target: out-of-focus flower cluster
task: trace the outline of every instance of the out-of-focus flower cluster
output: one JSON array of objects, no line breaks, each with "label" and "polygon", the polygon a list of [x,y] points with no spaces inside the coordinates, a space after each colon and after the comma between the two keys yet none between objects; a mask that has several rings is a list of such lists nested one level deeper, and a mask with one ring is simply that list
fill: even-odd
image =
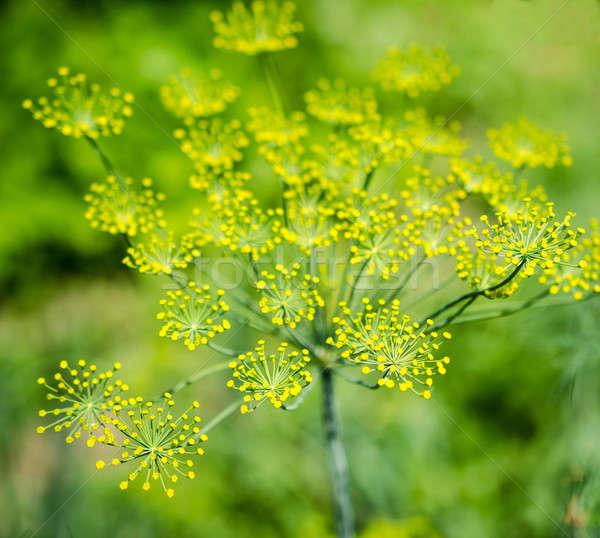
[{"label": "out-of-focus flower cluster", "polygon": [[180,74],[170,76],[160,91],[162,101],[166,109],[181,118],[191,117],[208,117],[222,112],[239,97],[240,91],[238,87],[224,79],[220,69],[213,69],[207,74],[193,74],[191,70],[186,68],[182,70]]},{"label": "out-of-focus flower cluster", "polygon": [[280,2],[276,0],[253,0],[248,8],[244,2],[235,0],[231,9],[225,14],[219,11],[215,11],[210,15],[215,29],[214,47],[234,51],[250,55],[278,51],[295,48],[298,43],[297,34],[303,30],[303,24],[294,20],[295,4],[288,1]]},{"label": "out-of-focus flower cluster", "polygon": [[526,167],[533,168],[541,166],[551,168],[558,164],[569,166],[573,163],[565,135],[555,133],[549,130],[541,129],[524,118],[520,118],[514,123],[507,123],[499,128],[488,130],[488,136],[490,145],[494,153],[501,159],[511,163],[514,168]]},{"label": "out-of-focus flower cluster", "polygon": [[380,61],[373,71],[372,76],[381,86],[386,91],[394,91],[404,93],[409,97],[414,98],[425,92],[437,92],[447,85],[460,73],[460,69],[452,63],[446,51],[441,48],[425,48],[412,44],[407,49],[390,48],[386,54]]},{"label": "out-of-focus flower cluster", "polygon": [[89,221],[92,228],[112,234],[124,234],[131,237],[165,227],[164,212],[160,206],[165,198],[164,194],[154,192],[153,187],[153,181],[149,178],[145,178],[139,183],[129,177],[123,178],[110,174],[105,180],[92,183],[89,192],[84,198],[88,205],[85,215]]},{"label": "out-of-focus flower cluster", "polygon": [[47,84],[51,91],[51,96],[40,97],[36,100],[28,99],[24,100],[22,104],[25,109],[30,110],[34,118],[42,123],[45,127],[57,130],[64,135],[78,138],[84,136],[95,138],[103,136],[117,135],[121,133],[126,120],[133,115],[133,109],[134,95],[128,92],[124,92],[119,88],[115,87],[104,93],[99,84],[89,82],[85,74],[72,74],[69,68],[61,66],[58,70],[58,76],[48,79]]}]

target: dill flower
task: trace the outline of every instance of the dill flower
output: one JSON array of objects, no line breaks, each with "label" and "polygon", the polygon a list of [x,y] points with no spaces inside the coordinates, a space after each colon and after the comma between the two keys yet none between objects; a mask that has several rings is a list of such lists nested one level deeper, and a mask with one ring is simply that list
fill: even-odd
[{"label": "dill flower", "polygon": [[452,215],[457,217],[460,213],[460,201],[465,198],[465,193],[452,175],[444,176],[433,176],[429,169],[415,165],[413,174],[406,181],[405,188],[400,192],[400,196],[411,213],[413,217],[428,220],[437,216],[446,217]]},{"label": "dill flower", "polygon": [[322,191],[326,191],[335,197],[346,188],[354,186],[358,180],[362,181],[366,175],[372,170],[375,164],[375,155],[367,154],[369,150],[365,144],[363,153],[360,145],[344,137],[333,134],[329,134],[326,143],[314,144],[310,149],[310,153],[304,161],[306,174],[303,182],[318,185]]},{"label": "dill flower", "polygon": [[162,274],[160,273],[171,275],[174,269],[185,269],[192,261],[200,256],[200,252],[197,246],[197,237],[192,233],[185,234],[179,241],[175,241],[173,232],[160,233],[153,233],[142,241],[137,242],[127,249],[127,255],[122,262],[130,268],[138,269],[141,273]]},{"label": "dill flower", "polygon": [[571,295],[574,300],[581,300],[591,293],[600,293],[600,224],[593,218],[586,233],[573,248],[563,253],[561,257],[561,263],[544,270],[538,281],[543,285],[547,285],[550,294],[555,295],[561,293]]},{"label": "dill flower", "polygon": [[254,350],[239,355],[236,360],[231,361],[232,377],[227,383],[228,387],[235,389],[245,394],[243,403],[240,408],[243,414],[253,411],[267,400],[276,408],[280,408],[289,400],[299,395],[306,386],[312,382],[312,375],[308,367],[310,360],[309,352],[305,348],[301,351],[289,351],[288,343],[284,342],[279,345],[275,353],[265,353],[265,340],[259,340]]},{"label": "dill flower", "polygon": [[237,189],[232,192],[223,192],[223,196],[218,201],[215,197],[210,200],[213,208],[208,212],[197,209],[193,212],[198,218],[192,224],[199,235],[200,243],[213,244],[218,247],[227,249],[233,253],[244,255],[244,259],[256,262],[264,255],[274,250],[275,246],[281,242],[281,234],[283,210],[279,208],[275,209],[269,208],[265,210],[259,207],[257,199],[248,191],[241,189]]},{"label": "dill flower", "polygon": [[482,195],[487,201],[493,205],[494,201],[499,199],[510,189],[513,178],[511,173],[504,173],[500,171],[496,163],[492,161],[485,162],[481,156],[478,156],[471,160],[461,159],[455,159],[451,160],[450,165],[451,171],[459,180],[466,192],[476,194]]},{"label": "dill flower", "polygon": [[276,264],[272,271],[266,270],[261,271],[255,286],[260,291],[261,297],[259,301],[259,307],[262,313],[271,315],[271,322],[276,325],[286,325],[293,329],[303,320],[313,321],[317,308],[323,308],[324,302],[316,288],[321,279],[301,272],[301,267],[299,263],[294,263],[289,270],[281,264]]},{"label": "dill flower", "polygon": [[218,69],[212,69],[206,74],[192,74],[191,69],[183,69],[179,75],[171,75],[164,86],[160,90],[160,94],[164,107],[178,117],[182,118],[191,117],[206,117],[221,113],[239,96],[240,90],[237,86],[223,79],[222,72]]},{"label": "dill flower", "polygon": [[370,121],[361,125],[354,126],[349,129],[349,134],[352,139],[359,144],[359,150],[364,157],[360,160],[370,160],[369,165],[365,167],[368,172],[377,167],[381,162],[385,164],[394,164],[409,158],[413,155],[413,147],[405,132],[397,128],[393,121],[382,121],[380,117],[375,117]]},{"label": "dill flower", "polygon": [[312,171],[310,167],[310,163],[306,155],[306,150],[302,144],[297,143],[279,146],[269,145],[262,145],[259,149],[259,151],[268,163],[276,176],[280,178],[287,186],[303,186],[308,182],[312,180]]},{"label": "dill flower", "polygon": [[205,345],[217,335],[231,328],[231,323],[224,317],[229,310],[229,306],[222,298],[224,291],[220,289],[213,293],[208,285],[199,285],[191,280],[184,289],[168,290],[165,298],[160,301],[163,310],[156,315],[157,319],[163,322],[159,334],[160,336],[169,338],[174,341],[182,341],[189,350],[194,350],[200,345]]},{"label": "dill flower", "polygon": [[341,358],[349,364],[360,366],[363,375],[376,375],[378,385],[390,388],[397,388],[402,392],[410,390],[426,399],[430,398],[434,374],[444,375],[450,360],[447,356],[439,356],[439,350],[443,341],[452,338],[447,330],[440,334],[436,331],[432,331],[433,321],[429,319],[423,327],[416,322],[411,322],[410,316],[401,313],[399,300],[394,300],[388,306],[382,299],[374,306],[368,298],[363,298],[363,308],[357,313],[352,312],[350,306],[344,302],[340,303],[341,314],[333,318],[333,322],[336,326],[335,336],[328,339],[328,343],[341,350]]},{"label": "dill flower", "polygon": [[217,11],[210,13],[216,35],[213,42],[216,48],[234,51],[249,55],[254,55],[266,52],[273,52],[295,48],[299,42],[296,35],[303,30],[302,24],[294,20],[295,6],[292,2],[287,1],[281,2],[277,0],[253,0],[249,8],[242,1],[236,0],[227,15]]},{"label": "dill flower", "polygon": [[532,276],[538,267],[549,270],[562,263],[562,257],[566,251],[577,246],[579,238],[585,232],[583,228],[574,228],[571,223],[575,213],[569,212],[561,219],[556,217],[552,202],[540,207],[526,198],[524,209],[511,213],[499,211],[496,215],[497,222],[490,222],[486,214],[480,218],[484,226],[479,234],[476,246],[484,252],[504,259],[506,271],[512,266],[523,265],[525,276]]},{"label": "dill flower", "polygon": [[47,409],[43,409],[38,412],[39,417],[48,417],[53,421],[48,424],[36,428],[37,433],[43,433],[49,429],[58,432],[67,431],[65,442],[69,445],[81,437],[84,431],[88,436],[87,445],[91,447],[95,444],[94,432],[101,427],[100,415],[108,411],[115,411],[128,406],[128,398],[123,396],[129,389],[128,385],[113,375],[122,367],[120,363],[116,362],[110,370],[98,371],[96,364],[89,364],[83,359],[79,359],[74,366],[64,359],[59,363],[60,370],[53,375],[53,381],[48,381],[42,377],[38,378],[37,383],[47,389],[47,400],[57,407]]},{"label": "dill flower", "polygon": [[459,136],[461,127],[459,122],[455,121],[448,122],[441,116],[430,118],[424,108],[407,111],[404,115],[407,125],[405,129],[406,134],[415,150],[428,155],[451,156],[455,157],[461,155],[468,146],[467,142]]},{"label": "dill flower", "polygon": [[339,237],[340,227],[335,221],[335,208],[322,203],[322,191],[313,194],[301,192],[288,200],[287,205],[288,222],[281,234],[287,233],[287,243],[296,245],[305,255],[310,256],[313,249],[320,247],[328,247],[335,243]]},{"label": "dill flower", "polygon": [[573,163],[565,135],[548,130],[540,129],[524,118],[520,118],[514,123],[506,123],[498,129],[489,129],[487,134],[491,149],[498,157],[512,164],[516,168],[526,167],[535,168],[541,166],[552,168],[558,164],[569,166]]},{"label": "dill flower", "polygon": [[255,141],[260,145],[274,146],[278,147],[296,143],[308,135],[308,129],[305,119],[305,113],[298,111],[292,112],[289,117],[283,116],[280,112],[272,110],[266,107],[253,107],[248,110],[248,114],[250,118],[247,124],[248,131],[254,134]]},{"label": "dill flower", "polygon": [[398,272],[402,263],[410,257],[410,246],[403,236],[403,224],[408,220],[405,215],[396,215],[397,201],[386,194],[372,196],[368,196],[364,193],[357,193],[361,201],[359,209],[350,217],[349,222],[343,233],[344,238],[350,240],[350,256],[349,260],[352,265],[361,264],[361,273],[380,276],[385,280],[389,279],[391,275]]},{"label": "dill flower", "polygon": [[[467,242],[463,240],[458,240],[456,247],[456,252],[454,256],[456,262],[455,269],[457,276],[467,284],[470,288],[477,290],[486,290],[489,288],[494,288],[506,277],[506,265],[501,257],[484,252],[476,248],[469,246]],[[486,291],[485,296],[491,299],[496,298],[506,298],[512,296],[518,291],[520,283],[519,278],[515,278],[503,286],[490,292]]]},{"label": "dill flower", "polygon": [[179,416],[173,415],[171,409],[175,403],[170,393],[165,393],[159,402],[140,401],[125,413],[119,412],[103,417],[108,426],[97,438],[100,443],[119,450],[118,456],[107,462],[100,460],[96,463],[96,469],[103,469],[108,465],[134,464],[135,467],[119,485],[121,490],[126,490],[140,475],[143,481],[140,489],[150,491],[153,482],[157,482],[169,498],[175,494],[173,486],[180,478],[195,479],[196,474],[194,470],[196,458],[204,454],[204,449],[199,445],[208,440],[207,435],[202,434],[200,426],[201,419],[196,412],[200,405],[196,400]]},{"label": "dill flower", "polygon": [[139,233],[147,233],[157,228],[165,228],[164,211],[158,206],[165,198],[164,194],[154,192],[153,187],[153,181],[149,178],[143,178],[139,184],[129,177],[123,178],[110,175],[104,181],[92,183],[88,194],[83,197],[89,206],[85,214],[92,228],[112,234],[125,234],[129,236],[135,236]]},{"label": "dill flower", "polygon": [[377,111],[377,104],[373,91],[367,88],[363,90],[349,87],[343,79],[337,79],[332,82],[326,79],[319,79],[316,89],[309,91],[304,95],[308,113],[323,122],[342,125],[351,125],[361,123],[373,117]]},{"label": "dill flower", "polygon": [[187,129],[177,129],[174,134],[175,138],[181,141],[181,149],[192,161],[199,172],[212,171],[218,174],[224,171],[232,169],[235,163],[241,161],[243,157],[242,151],[249,143],[247,138],[241,129],[241,122],[237,120],[225,122],[218,118],[207,120],[196,120],[187,117],[184,122]]},{"label": "dill flower", "polygon": [[231,214],[226,222],[226,228],[229,239],[228,246],[231,251],[247,255],[253,261],[257,261],[264,255],[274,250],[277,244],[281,243],[281,233],[283,210],[280,208],[263,210],[257,206],[253,206],[244,211]]},{"label": "dill flower", "polygon": [[452,64],[447,52],[441,48],[423,48],[416,45],[411,45],[406,49],[390,48],[374,69],[372,73],[373,79],[378,82],[384,91],[394,91],[404,93],[410,97],[414,98],[425,92],[435,92],[450,84],[453,79],[461,72],[458,66]]},{"label": "dill flower", "polygon": [[41,122],[45,127],[57,130],[64,135],[76,138],[87,136],[94,139],[100,136],[120,135],[127,118],[133,116],[133,108],[134,96],[128,92],[124,93],[118,88],[111,88],[108,93],[103,93],[99,84],[89,82],[85,74],[71,74],[68,67],[59,67],[58,76],[48,79],[47,84],[53,94],[49,97],[41,97],[34,101],[30,99],[25,99],[22,104],[23,108],[31,111],[33,118]]}]

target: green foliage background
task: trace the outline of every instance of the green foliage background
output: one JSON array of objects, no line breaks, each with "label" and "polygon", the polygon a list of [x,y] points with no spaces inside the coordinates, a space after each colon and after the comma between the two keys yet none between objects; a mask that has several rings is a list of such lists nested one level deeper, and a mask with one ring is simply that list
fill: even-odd
[{"label": "green foliage background", "polygon": [[[89,183],[104,172],[87,145],[41,129],[20,106],[21,99],[44,92],[44,82],[59,65],[68,65],[109,86],[112,79],[133,92],[141,106],[121,137],[106,141],[105,147],[122,170],[136,177],[153,176],[177,209],[192,206],[194,193],[186,187],[191,167],[169,136],[175,123],[161,108],[157,90],[167,75],[183,67],[220,66],[231,80],[243,85],[247,102],[267,91],[255,60],[214,50],[208,14],[219,3],[200,1],[142,2],[15,0],[2,6],[0,118],[0,517],[0,536],[75,537],[325,537],[330,535],[330,501],[316,394],[312,394],[301,411],[292,414],[263,411],[249,417],[235,417],[214,432],[198,480],[181,486],[172,502],[161,495],[118,491],[118,471],[95,474],[92,455],[84,448],[64,448],[62,439],[35,435],[36,409],[43,401],[34,378],[48,374],[59,359],[83,356],[104,363],[120,359],[129,382],[149,394],[197,369],[210,357],[158,339],[154,314],[160,283],[137,277],[121,265],[122,243],[90,230],[84,220],[82,196]],[[507,537],[600,536],[597,515],[600,428],[599,307],[592,302],[582,305],[526,312],[514,317],[455,330],[452,367],[430,402],[399,394],[344,387],[342,398],[345,438],[348,446],[359,525],[365,537]],[[456,112],[475,148],[484,146],[486,128],[523,115],[545,127],[567,131],[573,150],[574,167],[531,174],[545,184],[560,209],[575,209],[582,218],[598,215],[600,164],[600,7],[594,0],[404,0],[299,0],[299,17],[306,25],[299,49],[276,55],[288,104],[300,108],[302,93],[320,76],[342,76],[363,85],[373,64],[390,44],[444,44],[463,73],[449,89],[429,101],[433,109],[447,115]],[[203,402],[206,417],[230,399],[220,378],[187,390]],[[563,521],[569,502],[584,514],[588,527],[573,534]],[[268,177],[257,181],[268,196]]]}]

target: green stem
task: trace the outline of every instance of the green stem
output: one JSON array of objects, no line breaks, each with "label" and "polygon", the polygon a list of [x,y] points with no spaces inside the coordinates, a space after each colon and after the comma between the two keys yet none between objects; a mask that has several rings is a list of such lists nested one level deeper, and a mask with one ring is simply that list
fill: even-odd
[{"label": "green stem", "polygon": [[344,448],[342,443],[339,420],[337,413],[334,391],[333,372],[329,369],[323,369],[322,374],[323,416],[323,421],[329,458],[330,472],[333,490],[333,497],[338,538],[354,538],[355,534],[354,523],[354,513],[351,498],[348,465]]},{"label": "green stem", "polygon": [[204,426],[198,435],[202,435],[207,433],[219,424],[238,410],[240,406],[242,401],[239,400],[235,401],[225,408],[208,422]]},{"label": "green stem", "polygon": [[599,294],[590,294],[583,299],[578,301],[567,301],[553,302],[541,304],[536,304],[549,295],[549,290],[545,290],[540,293],[523,302],[518,306],[510,308],[505,308],[498,311],[473,313],[472,317],[468,317],[454,322],[454,324],[458,324],[496,319],[509,316],[517,313],[529,308],[548,308],[579,304],[600,296]]},{"label": "green stem", "polygon": [[[425,323],[429,319],[434,319],[444,312],[458,305],[464,301],[467,301],[467,307],[471,305],[478,297],[487,295],[487,293],[496,291],[512,281],[517,275],[526,263],[526,258],[523,258],[511,273],[507,277],[497,284],[481,290],[476,290],[465,294],[451,301],[434,312],[422,320],[421,325]],[[462,306],[460,313],[464,312],[466,308]],[[430,330],[435,330],[441,327],[437,326]],[[449,318],[443,323],[447,324]]]},{"label": "green stem", "polygon": [[334,373],[349,383],[353,384],[367,388],[371,390],[375,390],[380,388],[380,384],[371,384],[361,379],[354,378],[349,376],[344,373],[339,369],[334,369]]},{"label": "green stem", "polygon": [[95,139],[92,138],[85,134],[85,139],[95,152],[99,158],[107,173],[116,177],[120,185],[123,190],[127,190],[124,182],[122,178],[114,166],[112,162],[108,157],[102,150]]},{"label": "green stem", "polygon": [[279,113],[284,117],[284,109],[282,99],[275,82],[274,68],[268,55],[260,54],[259,57],[259,61],[263,69],[268,88],[276,108]]},{"label": "green stem", "polygon": [[200,370],[189,377],[181,381],[168,390],[162,393],[167,392],[171,394],[174,394],[197,382],[205,377],[215,373],[229,369],[229,361],[225,361],[214,365]]},{"label": "green stem", "polygon": [[243,352],[235,350],[222,346],[211,341],[208,342],[208,347],[217,352],[223,355],[230,357],[237,357]]},{"label": "green stem", "polygon": [[373,167],[366,175],[363,183],[362,190],[367,191],[368,191],[371,182],[376,171],[376,167]]}]

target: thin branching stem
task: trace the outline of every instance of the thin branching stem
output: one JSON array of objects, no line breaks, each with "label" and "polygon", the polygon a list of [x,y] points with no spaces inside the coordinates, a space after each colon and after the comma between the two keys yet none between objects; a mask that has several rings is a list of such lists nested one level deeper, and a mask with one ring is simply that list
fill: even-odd
[{"label": "thin branching stem", "polygon": [[380,389],[380,384],[372,384],[358,378],[354,378],[347,375],[342,371],[338,367],[338,369],[333,370],[334,373],[347,382],[372,390]]},{"label": "thin branching stem", "polygon": [[230,357],[238,357],[242,352],[214,343],[212,340],[207,343],[208,347],[220,354]]},{"label": "thin branching stem", "polygon": [[209,421],[202,427],[198,436],[206,434],[219,424],[224,420],[239,410],[241,403],[242,405],[243,400],[236,400],[230,404]]},{"label": "thin branching stem", "polygon": [[[517,275],[526,263],[527,259],[523,258],[519,263],[507,277],[497,284],[481,290],[476,290],[462,295],[446,304],[422,320],[421,325],[425,323],[429,319],[435,319],[441,314],[454,307],[460,304],[464,301],[468,302],[468,306],[471,306],[476,299],[489,293],[496,291],[500,289],[512,281]],[[440,326],[435,326],[430,330],[435,330],[440,328]],[[465,308],[462,308],[460,313],[464,312]]]},{"label": "thin branching stem", "polygon": [[220,362],[214,365],[201,369],[187,378],[179,382],[169,389],[163,392],[163,394],[166,392],[172,394],[179,392],[182,390],[208,376],[229,369],[229,360],[224,362]]}]

